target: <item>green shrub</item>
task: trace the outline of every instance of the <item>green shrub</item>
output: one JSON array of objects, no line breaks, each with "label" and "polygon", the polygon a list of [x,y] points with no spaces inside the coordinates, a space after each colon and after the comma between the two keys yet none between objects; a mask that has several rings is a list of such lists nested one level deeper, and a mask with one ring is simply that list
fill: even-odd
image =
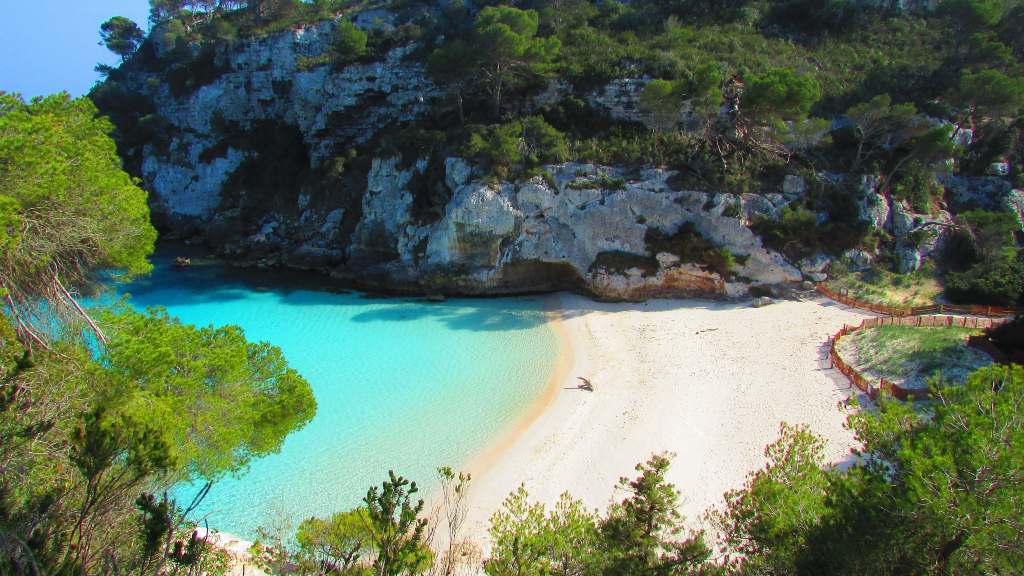
[{"label": "green shrub", "polygon": [[213,83],[229,70],[227,66],[217,60],[214,45],[208,43],[195,56],[180,62],[169,69],[166,74],[166,79],[174,96],[180,98],[193,92],[203,86]]},{"label": "green shrub", "polygon": [[206,33],[207,36],[218,41],[231,41],[237,39],[239,31],[236,25],[226,18],[215,18],[210,24]]},{"label": "green shrub", "polygon": [[574,139],[570,145],[570,156],[574,161],[631,166],[671,166],[690,158],[697,152],[700,143],[694,136],[683,132],[656,132],[642,128],[616,127],[604,135],[586,138]]},{"label": "green shrub", "polygon": [[847,31],[860,27],[863,10],[860,3],[850,0],[784,0],[771,3],[771,8],[765,18],[766,22],[779,26],[787,30],[815,36],[819,36],[838,31]]},{"label": "green shrub", "polygon": [[749,75],[742,105],[757,117],[765,119],[780,119],[792,120],[805,116],[809,111],[811,106],[821,97],[821,88],[812,75],[800,74],[789,68],[771,68],[761,74]]},{"label": "green shrub", "polygon": [[1019,253],[1014,254],[1009,252],[1001,256],[988,259],[973,266],[964,272],[956,272],[948,274],[946,280],[946,295],[952,302],[1009,306],[1024,303],[1024,257]]},{"label": "green shrub", "polygon": [[987,329],[986,334],[992,342],[1008,355],[1024,355],[1024,315],[1019,314],[1011,321],[994,328]]},{"label": "green shrub", "polygon": [[718,274],[724,278],[728,278],[736,262],[734,255],[726,249],[718,246],[700,234],[693,223],[686,222],[673,234],[668,234],[656,228],[648,228],[645,237],[645,243],[649,252],[654,256],[662,252],[672,254],[679,257],[681,262],[699,264],[707,270]]},{"label": "green shrub", "polygon": [[936,179],[935,173],[926,166],[915,162],[914,165],[907,168],[891,188],[891,193],[894,198],[908,201],[914,210],[921,213],[931,213],[934,209],[935,200],[942,197],[943,189]]},{"label": "green shrub", "polygon": [[366,33],[358,28],[349,19],[343,19],[338,21],[332,42],[332,47],[335,54],[342,62],[350,62],[363,55],[366,51],[368,37]]},{"label": "green shrub", "polygon": [[738,200],[729,204],[724,208],[722,212],[722,216],[730,218],[738,218],[741,214],[741,204]]},{"label": "green shrub", "polygon": [[300,55],[296,59],[296,69],[299,71],[307,71],[317,67],[331,64],[335,60],[333,56],[329,54],[324,54],[322,55],[309,57]]},{"label": "green shrub", "polygon": [[657,79],[650,81],[644,88],[640,95],[639,100],[640,109],[649,116],[651,124],[658,130],[670,130],[678,124],[680,117],[681,94],[677,86],[673,83],[665,80]]},{"label": "green shrub", "polygon": [[586,175],[578,176],[585,179],[571,181],[566,187],[579,190],[589,189],[622,190],[626,188],[626,180],[622,178],[614,178],[605,174],[601,174],[593,178],[585,178]]},{"label": "green shrub", "polygon": [[533,116],[501,125],[471,127],[471,134],[465,151],[468,155],[483,161],[490,170],[492,174],[500,178],[521,176],[527,171],[544,163],[565,161],[568,156],[567,145],[563,134],[539,117]]},{"label": "green shrub", "polygon": [[764,245],[787,256],[792,260],[796,261],[814,254],[820,250],[821,246],[820,232],[815,213],[802,206],[793,207],[789,206],[784,208],[778,220],[761,217],[754,221],[752,228],[762,239]]}]

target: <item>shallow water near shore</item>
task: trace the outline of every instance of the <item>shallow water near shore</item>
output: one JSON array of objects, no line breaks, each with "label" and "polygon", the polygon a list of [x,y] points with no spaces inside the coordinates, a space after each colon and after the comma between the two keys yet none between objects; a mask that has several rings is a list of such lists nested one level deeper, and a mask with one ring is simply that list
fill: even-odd
[{"label": "shallow water near shore", "polygon": [[[146,278],[118,288],[138,308],[161,306],[184,322],[199,325],[240,325],[249,339],[267,341],[281,348],[290,364],[310,381],[319,407],[311,424],[287,437],[281,452],[255,461],[243,475],[219,481],[192,517],[209,521],[209,526],[250,539],[257,537],[257,526],[296,526],[303,518],[356,507],[368,488],[386,479],[389,468],[419,483],[423,497],[435,486],[437,466],[462,467],[512,426],[547,385],[557,358],[558,342],[547,324],[542,298],[454,299],[435,304],[412,298],[376,298],[357,293],[340,293],[300,287],[324,283],[298,274],[242,271],[209,262],[176,269],[169,254],[154,257],[155,271]],[[180,504],[188,504],[196,488],[186,485],[174,490]]]}]

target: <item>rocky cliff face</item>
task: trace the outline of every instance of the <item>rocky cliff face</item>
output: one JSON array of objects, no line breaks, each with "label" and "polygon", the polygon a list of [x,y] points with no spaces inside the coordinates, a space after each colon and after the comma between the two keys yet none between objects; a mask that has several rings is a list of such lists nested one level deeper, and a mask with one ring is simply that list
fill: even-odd
[{"label": "rocky cliff face", "polygon": [[[221,44],[211,55],[197,55],[197,59],[209,58],[209,66],[220,72],[213,80],[183,94],[161,81],[157,74],[137,73],[132,78],[135,89],[148,95],[162,119],[170,126],[164,145],[149,144],[142,150],[141,176],[156,199],[156,211],[171,219],[206,221],[226,205],[223,193],[236,194],[242,191],[228,180],[247,162],[282,162],[275,154],[299,154],[297,173],[325,165],[331,158],[374,137],[382,127],[419,117],[428,111],[428,100],[438,95],[438,90],[425,76],[423,66],[405,58],[415,46],[401,46],[390,51],[378,62],[350,65],[338,71],[316,61],[328,52],[335,23],[327,21],[265,37]],[[157,57],[170,49],[156,42]],[[298,197],[298,182],[291,182]]]},{"label": "rocky cliff face", "polygon": [[[412,216],[413,195],[407,187],[427,167],[424,161],[402,169],[398,158],[374,159],[360,209],[362,215],[347,242],[339,238],[340,213],[302,210],[297,219],[270,213],[258,233],[224,245],[224,251],[243,257],[253,255],[253,246],[260,245],[263,263],[313,266],[331,270],[334,275],[368,287],[431,293],[493,294],[580,288],[600,297],[632,300],[666,296],[744,296],[750,285],[800,282],[802,274],[779,255],[766,249],[745,223],[750,216],[775,214],[788,201],[783,195],[736,195],[672,190],[665,182],[672,173],[653,169],[628,177],[615,168],[578,164],[548,165],[545,174],[523,182],[487,182],[472,178],[470,166],[459,157],[445,161],[445,183],[452,195],[440,220],[418,224]],[[689,222],[700,235],[733,254],[737,262],[728,278],[694,262],[683,262],[678,254],[654,249],[651,234],[670,237]]]},{"label": "rocky cliff face", "polygon": [[[375,62],[353,64],[337,70],[323,63],[335,25],[330,21],[265,37],[220,44],[213,53],[196,53],[216,73],[185,89],[164,83],[159,72],[131,71],[123,81],[150,98],[165,128],[159,139],[134,151],[143,183],[152,193],[154,218],[167,234],[206,245],[239,262],[321,269],[362,287],[427,293],[494,294],[578,288],[604,298],[635,299],[663,296],[741,296],[753,285],[777,285],[801,281],[801,272],[762,244],[747,225],[755,215],[774,217],[793,195],[735,195],[673,190],[668,183],[671,172],[651,169],[632,173],[613,167],[570,164],[547,166],[541,176],[519,182],[486,182],[466,160],[397,153],[361,159],[352,151],[371,144],[393,127],[428,116],[441,91],[426,77],[422,64],[409,57],[416,45],[395,47]],[[730,272],[687,260],[670,247],[652,245],[651,237],[672,238],[685,224],[735,261]],[[622,81],[592,92],[593,106],[618,117],[635,106],[634,82]],[[156,56],[170,49],[155,42]],[[566,90],[557,83],[548,92]]]},{"label": "rocky cliff face", "polygon": [[[166,234],[202,244],[240,263],[317,268],[358,286],[395,291],[454,294],[496,294],[567,289],[584,290],[598,297],[621,299],[694,296],[739,297],[755,286],[775,286],[822,279],[829,260],[820,255],[794,265],[765,247],[749,226],[757,218],[777,219],[784,207],[803,197],[803,180],[789,175],[776,193],[744,195],[673,189],[670,171],[573,164],[550,165],[526,181],[492,181],[467,161],[398,141],[383,146],[403,125],[432,118],[444,93],[428,79],[414,43],[394,47],[374,59],[336,68],[326,62],[335,23],[328,21],[263,37],[192,48],[201,71],[188,70],[185,84],[168,82],[166,70],[123,69],[119,82],[148,97],[159,120],[160,134],[128,152],[152,198],[154,218]],[[863,183],[862,217],[901,242],[900,268],[911,271],[939,242],[938,228],[921,233],[923,217],[877,193],[870,178]],[[643,122],[636,99],[647,79],[620,79],[581,96],[591,107],[619,120]],[[555,81],[532,105],[554,102],[572,88]],[[717,265],[687,249],[694,239],[718,252]],[[949,182],[967,198],[978,188],[975,183]],[[357,25],[380,27],[387,17],[356,19]],[[154,39],[153,49],[157,58],[171,50]],[[847,254],[852,262],[868,263],[871,254]],[[1008,201],[1020,210],[1019,194],[1011,192]]]}]

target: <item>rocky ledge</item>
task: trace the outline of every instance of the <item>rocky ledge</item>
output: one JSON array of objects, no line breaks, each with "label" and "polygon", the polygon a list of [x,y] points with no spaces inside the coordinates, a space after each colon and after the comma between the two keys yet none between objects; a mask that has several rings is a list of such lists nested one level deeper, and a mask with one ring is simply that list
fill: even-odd
[{"label": "rocky ledge", "polygon": [[[673,190],[667,183],[673,172],[651,168],[632,175],[615,168],[571,163],[547,166],[541,175],[522,182],[495,182],[472,178],[472,168],[460,158],[448,158],[445,163],[445,184],[452,194],[440,219],[418,223],[413,214],[414,196],[407,186],[428,167],[425,160],[403,169],[397,157],[375,159],[369,172],[359,220],[346,239],[342,233],[343,209],[326,211],[309,206],[308,198],[300,197],[292,217],[281,212],[267,214],[256,231],[218,245],[223,254],[254,263],[322,269],[339,278],[369,288],[440,294],[501,294],[570,289],[582,290],[599,298],[636,300],[657,297],[738,297],[746,294],[751,286],[792,284],[803,280],[803,274],[780,255],[765,248],[748,226],[754,217],[775,217],[791,199],[782,194],[740,195]],[[673,240],[684,228],[732,257],[730,270],[711,270],[706,263],[688,261],[672,251]],[[213,214],[206,229],[217,229],[224,215]]]}]

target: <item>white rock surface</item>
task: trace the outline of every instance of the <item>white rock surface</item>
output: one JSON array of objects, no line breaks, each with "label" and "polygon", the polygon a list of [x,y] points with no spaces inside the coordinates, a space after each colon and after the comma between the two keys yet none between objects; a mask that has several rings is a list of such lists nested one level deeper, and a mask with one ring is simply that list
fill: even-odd
[{"label": "white rock surface", "polygon": [[[703,210],[711,195],[703,192],[673,191],[665,182],[672,173],[660,170],[645,170],[640,178],[628,179],[611,167],[571,164],[546,166],[548,178],[537,177],[523,183],[490,183],[474,180],[460,184],[468,170],[459,158],[447,158],[446,183],[456,186],[442,218],[435,223],[401,226],[408,218],[412,196],[404,189],[413,172],[397,170],[394,159],[375,161],[369,177],[369,188],[349,255],[357,260],[393,250],[398,256],[380,267],[390,277],[415,278],[458,277],[452,281],[468,289],[488,290],[502,284],[505,266],[520,263],[567,265],[594,291],[611,296],[662,294],[666,286],[698,293],[696,286],[724,296],[745,293],[739,286],[728,288],[722,278],[666,253],[650,254],[645,237],[653,227],[670,236],[689,221],[701,235],[745,261],[734,272],[756,283],[773,284],[800,281],[801,273],[776,253],[764,248],[760,241],[740,219],[721,215],[721,209]],[[602,252],[616,252],[656,259],[660,271],[647,277],[639,271],[594,270],[594,263]],[[626,182],[620,189],[590,187],[594,182],[613,181],[619,177]]]}]

